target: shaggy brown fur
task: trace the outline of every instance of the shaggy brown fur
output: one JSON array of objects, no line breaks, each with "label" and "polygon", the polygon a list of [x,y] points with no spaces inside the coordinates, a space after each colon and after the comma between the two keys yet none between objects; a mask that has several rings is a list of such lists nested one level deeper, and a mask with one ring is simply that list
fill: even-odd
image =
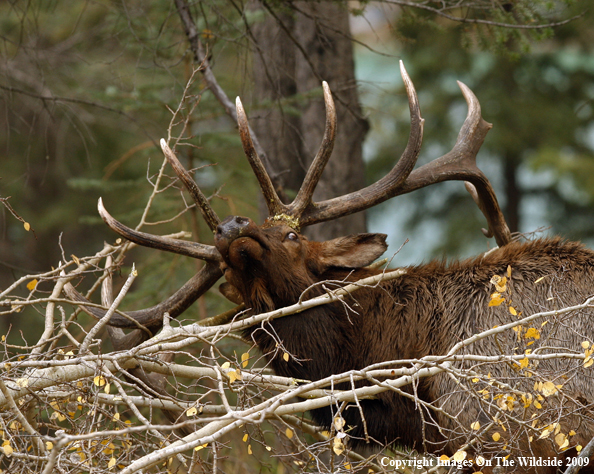
[{"label": "shaggy brown fur", "polygon": [[[408,268],[404,277],[356,293],[357,312],[347,312],[341,304],[322,306],[250,329],[245,335],[257,343],[279,375],[312,380],[381,362],[444,354],[457,342],[481,331],[517,320],[508,310],[508,304],[489,308],[493,275],[505,276],[510,266],[513,273],[507,287],[515,309],[523,315],[562,308],[581,303],[594,293],[594,253],[580,244],[552,239],[521,243],[512,243],[487,255],[455,263],[435,262]],[[327,280],[356,280],[377,272],[364,268],[386,250],[385,235],[373,234],[345,237],[327,242],[311,242],[286,225],[256,226],[250,219],[234,217],[220,225],[216,237],[216,245],[224,260],[223,268],[227,281],[255,314],[294,303],[314,283]],[[481,404],[445,373],[424,380],[415,387],[415,396],[444,411],[426,410],[406,396],[386,391],[376,399],[361,401],[368,435],[381,444],[397,443],[431,452],[452,455],[468,440],[464,434],[475,420],[486,426],[492,421],[494,412],[487,413]],[[577,432],[570,443],[585,445],[594,434],[594,425],[590,411],[594,398],[594,387],[589,370],[581,370],[582,361],[553,360],[539,362],[538,373],[563,386],[562,393],[544,400],[549,408],[562,405],[576,413],[561,420],[565,434],[572,428]],[[567,351],[582,352],[580,342],[594,338],[592,310],[550,318],[542,328],[540,320],[533,324],[541,330],[541,338],[530,348],[564,347]],[[521,354],[527,347],[512,330],[493,338],[485,339],[466,349],[467,353],[493,355],[514,350]],[[505,432],[495,426],[503,436],[515,436],[510,447],[523,455],[549,457],[562,456],[551,440],[531,441],[516,425],[517,432]],[[521,391],[533,392],[534,379],[522,376],[507,363],[498,363],[481,370]],[[343,412],[353,444],[365,443],[365,432],[358,407],[352,406]],[[487,442],[475,446],[485,456],[510,454]],[[325,426],[331,425],[332,415],[330,408],[313,411],[314,419]],[[308,290],[307,297],[321,293],[319,286]],[[286,362],[279,347],[293,356]],[[512,416],[524,417],[520,409]],[[556,472],[539,468],[534,472]]]}]

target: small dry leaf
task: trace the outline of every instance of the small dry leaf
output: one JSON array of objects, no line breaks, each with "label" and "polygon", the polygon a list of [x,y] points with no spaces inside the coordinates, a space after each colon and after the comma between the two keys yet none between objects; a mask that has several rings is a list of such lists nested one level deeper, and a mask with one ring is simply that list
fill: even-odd
[{"label": "small dry leaf", "polygon": [[501,295],[500,293],[496,292],[491,295],[491,298],[488,305],[489,307],[501,305],[505,300]]},{"label": "small dry leaf", "polygon": [[221,366],[221,368],[226,369],[230,368],[230,362],[226,361],[228,362],[223,363]]},{"label": "small dry leaf", "polygon": [[516,310],[513,306],[509,306],[509,310],[510,314],[515,315],[513,316],[517,316],[517,314],[518,314]]},{"label": "small dry leaf", "polygon": [[594,363],[594,358],[593,360],[591,356],[589,356],[584,359],[584,365],[583,363],[584,368],[587,368],[593,365]]},{"label": "small dry leaf", "polygon": [[544,429],[539,437],[539,439],[543,439],[548,438],[549,435],[551,434],[552,430],[548,428]]},{"label": "small dry leaf", "polygon": [[334,424],[337,431],[341,431],[344,427],[345,425],[345,421],[342,417],[338,416],[334,418]]},{"label": "small dry leaf", "polygon": [[507,277],[510,278],[511,278],[512,274],[512,267],[509,265],[508,264],[507,271]]},{"label": "small dry leaf", "polygon": [[480,428],[480,424],[477,420],[470,425],[470,426],[472,430],[478,431]]},{"label": "small dry leaf", "polygon": [[458,451],[452,456],[453,460],[457,462],[460,462],[464,461],[467,456],[467,452],[462,450]]},{"label": "small dry leaf", "polygon": [[26,231],[30,231],[31,226],[30,225],[28,222],[24,222],[23,224],[24,228]]},{"label": "small dry leaf", "polygon": [[249,436],[247,433],[245,434],[244,435],[242,439],[243,442],[246,442],[248,440]]},{"label": "small dry leaf", "polygon": [[248,445],[247,449],[248,455],[252,455],[253,454],[252,450],[251,445]]},{"label": "small dry leaf", "polygon": [[93,382],[96,386],[101,387],[103,387],[106,383],[106,381],[104,377],[100,375],[94,377]]},{"label": "small dry leaf", "polygon": [[520,360],[520,367],[523,368],[527,368],[529,364],[529,359],[526,357]]},{"label": "small dry leaf", "polygon": [[450,458],[446,455],[444,454],[440,456],[439,460],[443,462],[449,461]]},{"label": "small dry leaf", "polygon": [[524,337],[524,338],[529,339],[527,338],[540,339],[540,331],[533,327],[527,329],[525,334]]},{"label": "small dry leaf", "polygon": [[14,450],[10,445],[10,441],[7,440],[3,442],[2,446],[4,453],[7,457],[9,457],[13,454]]},{"label": "small dry leaf", "polygon": [[288,439],[292,439],[294,435],[293,431],[289,428],[287,428],[285,432],[286,436]]},{"label": "small dry leaf", "polygon": [[197,408],[195,407],[191,407],[186,411],[186,415],[189,417],[191,417],[197,414],[198,412]]},{"label": "small dry leaf", "polygon": [[230,383],[234,383],[237,380],[241,380],[242,378],[241,372],[238,368],[237,370],[228,372],[227,376],[228,375]]},{"label": "small dry leaf", "polygon": [[49,451],[53,449],[53,443],[51,441],[47,441],[46,444],[46,449]]},{"label": "small dry leaf", "polygon": [[108,469],[109,469],[113,468],[116,464],[117,461],[115,457],[112,457],[108,463]]},{"label": "small dry leaf", "polygon": [[73,253],[71,256],[71,257],[74,262],[78,265],[80,265],[80,261],[77,256],[76,257]]},{"label": "small dry leaf", "polygon": [[246,352],[241,355],[241,366],[244,368],[246,368],[248,364],[249,358],[249,353]]},{"label": "small dry leaf", "polygon": [[194,448],[195,451],[199,451],[207,447],[208,445],[208,443],[201,445]]},{"label": "small dry leaf", "polygon": [[576,447],[576,451],[579,453],[583,448],[581,445],[577,445]]},{"label": "small dry leaf", "polygon": [[496,432],[492,435],[493,442],[494,441],[496,442],[499,441],[501,437],[500,433]]},{"label": "small dry leaf", "polygon": [[30,281],[26,286],[29,291],[34,291],[38,283],[38,280],[36,279],[34,279]]},{"label": "small dry leaf", "polygon": [[336,437],[333,441],[333,450],[336,455],[340,455],[344,452],[345,448],[344,444],[340,438]]},{"label": "small dry leaf", "polygon": [[569,445],[569,441],[564,433],[560,433],[555,436],[555,443],[562,449],[568,446]]},{"label": "small dry leaf", "polygon": [[289,356],[289,355],[286,351],[283,355],[283,360],[284,358],[285,362],[288,362],[290,357]]},{"label": "small dry leaf", "polygon": [[588,349],[590,346],[590,342],[588,341],[583,341],[581,344],[582,348],[584,349]]},{"label": "small dry leaf", "polygon": [[554,394],[558,391],[557,387],[552,382],[548,381],[543,383],[542,387],[541,392],[545,397],[547,397]]}]

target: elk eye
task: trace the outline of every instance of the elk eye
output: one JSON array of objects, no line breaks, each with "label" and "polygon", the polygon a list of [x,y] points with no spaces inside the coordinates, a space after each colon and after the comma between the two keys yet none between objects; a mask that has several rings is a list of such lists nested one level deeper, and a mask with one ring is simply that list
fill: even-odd
[{"label": "elk eye", "polygon": [[294,232],[291,232],[287,234],[285,238],[292,241],[298,241],[299,239],[298,235]]}]

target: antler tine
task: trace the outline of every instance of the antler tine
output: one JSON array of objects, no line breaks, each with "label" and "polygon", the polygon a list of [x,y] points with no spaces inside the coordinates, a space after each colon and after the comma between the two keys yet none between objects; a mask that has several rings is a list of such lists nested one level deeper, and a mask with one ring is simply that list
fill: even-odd
[{"label": "antler tine", "polygon": [[207,199],[198,186],[170,148],[165,140],[161,138],[160,143],[163,153],[178,177],[182,182],[192,197],[208,226],[214,232],[220,223],[220,219],[210,205]]},{"label": "antler tine", "polygon": [[137,231],[126,226],[115,219],[108,213],[104,206],[101,198],[98,199],[98,211],[105,223],[114,231],[125,238],[141,246],[150,247],[175,253],[211,262],[217,263],[221,261],[221,257],[214,246],[164,237]]},{"label": "antler tine", "polygon": [[326,113],[326,120],[324,136],[318,152],[308,170],[307,174],[297,195],[293,203],[289,206],[291,215],[299,217],[311,203],[313,194],[326,165],[332,153],[336,136],[337,123],[335,106],[330,89],[327,83],[324,80],[323,85],[324,98]]},{"label": "antler tine", "polygon": [[[164,312],[168,312],[171,318],[175,318],[181,314],[216,283],[222,274],[218,264],[208,262],[201,269],[176,292],[167,299],[150,308],[122,313],[118,311],[112,315],[108,325],[120,328],[140,329],[154,333],[162,328]],[[106,311],[93,306],[83,306],[89,301],[69,284],[64,286],[66,294],[75,301],[82,303],[81,308],[88,314],[100,320],[105,315]],[[138,336],[138,341],[143,337]]]},{"label": "antler tine", "polygon": [[241,141],[246,155],[259,184],[266,204],[269,212],[269,216],[273,216],[285,212],[286,206],[282,203],[275,190],[271,180],[262,162],[257,153],[252,140],[249,124],[243,106],[239,97],[237,97],[236,102],[237,118]]},{"label": "antler tine", "polygon": [[409,103],[411,126],[408,143],[400,158],[390,172],[377,182],[359,191],[318,203],[308,208],[303,214],[300,219],[301,226],[306,226],[344,216],[370,208],[398,194],[401,187],[416,164],[422,143],[424,118],[422,118],[415,88],[407,73],[402,61],[400,61],[400,68]]},{"label": "antler tine", "polygon": [[456,143],[451,151],[412,172],[403,187],[399,190],[398,195],[408,193],[420,188],[448,180],[459,180],[468,181],[471,186],[467,188],[473,197],[488,221],[488,231],[484,232],[486,236],[494,236],[497,243],[500,247],[512,241],[511,235],[491,184],[485,175],[476,165],[476,156],[486,136],[492,125],[482,118],[480,103],[472,91],[466,85],[457,81],[468,104],[468,114],[458,136]]}]

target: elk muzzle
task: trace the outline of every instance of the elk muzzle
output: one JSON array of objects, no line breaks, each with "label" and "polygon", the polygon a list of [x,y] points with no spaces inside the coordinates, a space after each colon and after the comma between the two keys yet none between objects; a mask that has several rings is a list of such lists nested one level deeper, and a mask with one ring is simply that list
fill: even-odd
[{"label": "elk muzzle", "polygon": [[215,234],[215,245],[221,255],[226,263],[235,266],[239,263],[239,259],[244,260],[247,258],[258,259],[261,255],[263,250],[269,247],[263,240],[262,232],[256,224],[249,218],[238,216],[230,216],[218,225]]}]

